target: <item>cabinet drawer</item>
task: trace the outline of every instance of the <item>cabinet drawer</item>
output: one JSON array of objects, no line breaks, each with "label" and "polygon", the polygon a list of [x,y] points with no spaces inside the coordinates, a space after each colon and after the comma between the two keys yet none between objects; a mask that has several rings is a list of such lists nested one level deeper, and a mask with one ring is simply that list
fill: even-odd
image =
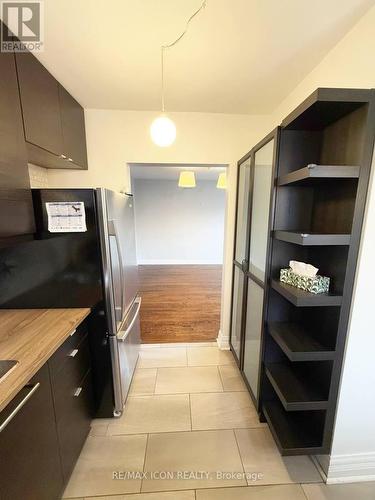
[{"label": "cabinet drawer", "polygon": [[37,373],[0,414],[0,422],[2,423],[10,417],[9,422],[0,434],[0,455],[1,459],[0,478],[0,500],[56,500],[60,497],[63,486],[63,479],[61,470],[57,435],[49,374],[47,365],[44,365]]},{"label": "cabinet drawer", "polygon": [[58,423],[58,433],[60,445],[60,450],[64,479],[67,482],[69,478],[83,446],[89,432],[92,414],[93,402],[91,371],[89,370],[77,388],[76,395],[72,395],[64,401],[66,410],[63,416]]},{"label": "cabinet drawer", "polygon": [[74,357],[69,357],[65,360],[61,369],[57,372],[51,372],[56,412],[56,420],[59,422],[68,411],[67,405],[67,401],[74,397],[75,392],[79,386],[85,374],[90,368],[90,352],[89,348],[88,337],[86,337],[79,345],[77,349],[78,351]]},{"label": "cabinet drawer", "polygon": [[60,370],[65,369],[64,365],[67,360],[69,360],[74,353],[74,350],[78,349],[87,334],[87,323],[85,322],[80,324],[75,331],[71,333],[71,334],[49,360],[50,365],[52,373],[52,376],[56,376]]}]

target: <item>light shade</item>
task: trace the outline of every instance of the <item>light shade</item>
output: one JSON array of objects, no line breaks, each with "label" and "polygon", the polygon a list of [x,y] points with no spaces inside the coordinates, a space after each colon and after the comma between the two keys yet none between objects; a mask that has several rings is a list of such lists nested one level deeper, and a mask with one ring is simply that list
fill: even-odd
[{"label": "light shade", "polygon": [[150,129],[151,138],[155,144],[161,147],[166,147],[171,145],[174,141],[176,137],[176,128],[174,122],[165,115],[161,115],[152,122]]},{"label": "light shade", "polygon": [[187,188],[191,188],[196,187],[195,174],[194,172],[190,171],[182,171],[181,173],[180,171],[178,186],[180,187]]},{"label": "light shade", "polygon": [[219,189],[226,189],[227,187],[227,183],[226,172],[223,172],[219,174],[217,183],[216,187]]}]

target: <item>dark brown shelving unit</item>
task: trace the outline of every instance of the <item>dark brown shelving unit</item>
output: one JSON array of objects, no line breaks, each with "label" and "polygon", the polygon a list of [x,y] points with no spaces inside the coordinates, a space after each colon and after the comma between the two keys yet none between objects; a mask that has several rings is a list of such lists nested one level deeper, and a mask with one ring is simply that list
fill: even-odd
[{"label": "dark brown shelving unit", "polygon": [[[272,434],[279,449],[283,455],[292,455],[321,454],[324,450],[322,444],[321,431],[322,427],[320,415],[323,412],[286,412],[278,400],[264,402],[262,409]],[[314,418],[314,413],[317,413],[317,419]]]},{"label": "dark brown shelving unit", "polygon": [[342,301],[342,296],[329,293],[314,294],[273,279],[271,285],[274,290],[275,290],[294,305],[298,307],[304,307],[337,306],[341,305]]},{"label": "dark brown shelving unit", "polygon": [[[330,454],[332,435],[350,311],[375,138],[375,91],[358,89],[318,89],[282,121],[279,136],[274,191],[274,207],[271,215],[266,275],[267,285],[264,302],[261,359],[259,410],[261,417],[267,421],[282,455],[319,454]],[[291,259],[310,263],[319,268],[319,275],[331,277],[330,292],[325,294],[313,294],[280,282],[280,269],[288,266]]]},{"label": "dark brown shelving unit", "polygon": [[321,181],[325,179],[331,179],[358,178],[359,176],[360,166],[330,165],[324,165],[310,164],[305,167],[282,176],[277,179],[277,184],[280,186],[300,184],[306,185],[310,183]]},{"label": "dark brown shelving unit", "polygon": [[303,369],[303,365],[299,364],[295,365],[286,363],[272,363],[265,366],[265,372],[267,377],[286,411],[291,411],[326,410],[328,403],[328,394],[327,389],[319,383],[319,380],[314,380],[310,367],[308,375]]},{"label": "dark brown shelving unit", "polygon": [[303,246],[333,246],[350,245],[350,234],[324,234],[310,233],[302,231],[275,231],[273,237],[277,240],[292,243]]},{"label": "dark brown shelving unit", "polygon": [[276,322],[268,324],[268,331],[270,335],[290,361],[318,361],[333,360],[335,356],[335,351],[330,348],[329,345],[325,345],[319,340],[317,340],[310,331],[297,323],[283,322]]}]

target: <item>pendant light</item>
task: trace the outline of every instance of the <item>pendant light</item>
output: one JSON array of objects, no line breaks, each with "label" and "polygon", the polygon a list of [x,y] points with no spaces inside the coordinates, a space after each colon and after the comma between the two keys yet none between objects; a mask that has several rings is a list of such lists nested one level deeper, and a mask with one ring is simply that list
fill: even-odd
[{"label": "pendant light", "polygon": [[195,174],[193,171],[181,171],[179,177],[178,186],[184,188],[192,188],[196,187]]},{"label": "pendant light", "polygon": [[226,172],[223,172],[219,174],[216,187],[219,189],[226,189],[227,187],[227,183]]},{"label": "pendant light", "polygon": [[183,37],[186,33],[189,25],[192,20],[206,5],[206,0],[204,0],[199,8],[191,15],[186,24],[184,31],[180,34],[178,38],[169,44],[165,44],[161,46],[161,107],[162,113],[152,123],[150,127],[150,134],[153,141],[157,146],[164,147],[168,147],[175,141],[176,135],[176,127],[173,121],[165,114],[164,83],[164,56],[165,50],[170,48],[177,44]]}]

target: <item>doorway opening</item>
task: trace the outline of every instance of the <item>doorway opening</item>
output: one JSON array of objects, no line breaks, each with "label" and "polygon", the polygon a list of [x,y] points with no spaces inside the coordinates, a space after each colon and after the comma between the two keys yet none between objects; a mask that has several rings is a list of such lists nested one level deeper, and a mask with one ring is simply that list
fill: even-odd
[{"label": "doorway opening", "polygon": [[[227,165],[157,164],[129,163],[132,191],[134,198],[137,255],[142,303],[140,316],[142,343],[210,342],[216,340],[220,328],[222,272],[224,249],[224,232],[226,201],[226,190],[217,186],[219,174],[226,174]],[[189,172],[188,179],[195,179],[195,187],[181,187],[181,172]]]}]

